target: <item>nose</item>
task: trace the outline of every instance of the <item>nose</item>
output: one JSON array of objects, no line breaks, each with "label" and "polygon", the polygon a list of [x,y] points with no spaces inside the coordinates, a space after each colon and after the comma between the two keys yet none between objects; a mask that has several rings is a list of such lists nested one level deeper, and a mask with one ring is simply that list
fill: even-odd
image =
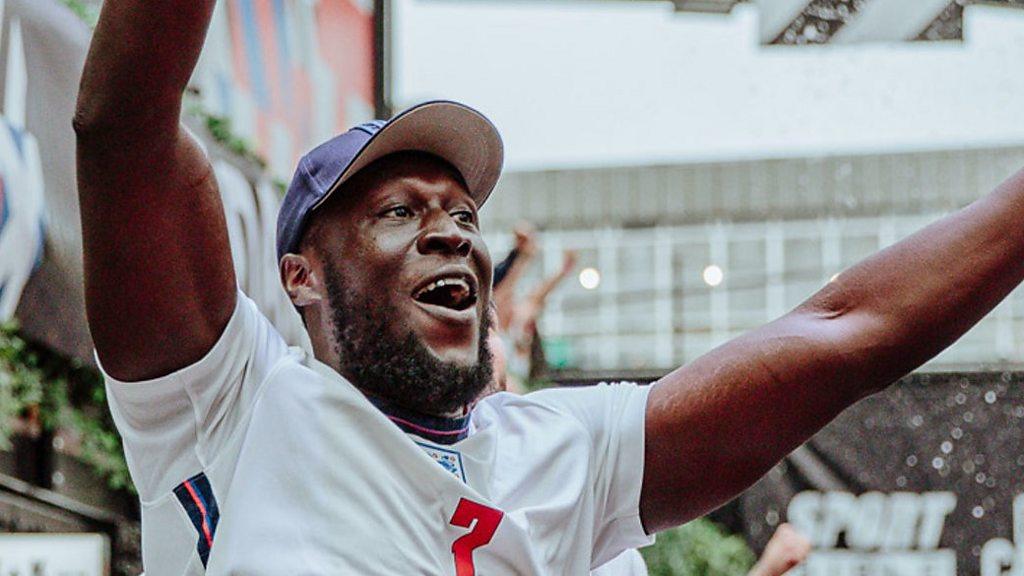
[{"label": "nose", "polygon": [[470,237],[455,221],[451,216],[446,213],[440,216],[433,218],[428,222],[426,231],[418,238],[417,247],[421,254],[439,254],[452,255],[460,257],[468,257],[472,249],[472,241]]}]

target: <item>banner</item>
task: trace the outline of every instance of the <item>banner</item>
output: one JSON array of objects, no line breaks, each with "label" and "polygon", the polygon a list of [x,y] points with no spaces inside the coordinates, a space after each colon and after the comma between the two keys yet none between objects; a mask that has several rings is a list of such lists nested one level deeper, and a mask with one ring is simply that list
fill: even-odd
[{"label": "banner", "polygon": [[777,524],[788,520],[812,540],[814,549],[806,564],[791,573],[809,576],[926,576],[977,574],[984,576],[1020,576],[1024,571],[1024,374],[1007,372],[913,374],[883,393],[864,400],[846,412],[780,464],[719,515],[733,528],[743,531],[758,550],[763,548]]},{"label": "banner", "polygon": [[86,327],[82,283],[81,240],[75,177],[75,138],[71,125],[81,70],[91,32],[72,12],[55,0],[8,0],[1,2],[3,19],[0,23],[0,77],[3,93],[0,127],[0,170],[3,180],[3,200],[9,210],[7,224],[0,232],[0,277],[5,289],[0,301],[0,318],[9,319],[14,313],[28,336],[64,352],[90,362],[91,346]]},{"label": "banner", "polygon": [[106,536],[99,534],[0,534],[0,570],[6,576],[105,576],[110,573],[109,546]]},{"label": "banner", "polygon": [[[193,125],[208,145],[220,185],[239,282],[291,344],[306,345],[307,339],[301,322],[279,284],[274,242],[279,193],[272,181],[288,181],[299,156],[328,137],[372,117],[375,87],[373,2],[365,0],[220,0],[192,86],[206,112],[231,119],[231,130],[269,161],[266,172],[243,162],[205,136],[205,126]],[[81,234],[75,178],[75,138],[71,123],[82,69],[91,34],[89,28],[58,0],[0,0],[0,80],[4,98],[0,115],[0,322],[16,316],[26,336],[91,364],[92,348],[87,329],[82,285]]]},{"label": "banner", "polygon": [[373,0],[220,0],[216,7],[207,42],[193,81],[208,109],[231,120],[232,131],[255,146],[257,152],[268,160],[271,176],[286,181],[290,179],[299,157],[314,146],[351,127],[373,118],[375,70]]},{"label": "banner", "polygon": [[32,134],[0,115],[0,323],[12,318],[24,287],[41,260],[43,251],[44,220],[43,177],[38,145]]}]

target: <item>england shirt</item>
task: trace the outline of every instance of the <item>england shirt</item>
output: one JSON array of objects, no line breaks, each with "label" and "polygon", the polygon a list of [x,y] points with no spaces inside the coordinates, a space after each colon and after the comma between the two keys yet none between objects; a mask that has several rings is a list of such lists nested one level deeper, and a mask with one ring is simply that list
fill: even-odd
[{"label": "england shirt", "polygon": [[124,441],[128,465],[141,499],[143,565],[148,576],[217,574],[274,575],[319,574],[489,576],[512,575],[584,575],[628,549],[650,544],[639,519],[647,388],[628,384],[547,390],[520,397],[500,392],[475,405],[465,437],[447,445],[405,432],[337,372],[296,348],[289,348],[252,301],[239,292],[235,310],[217,344],[195,364],[158,379],[127,383],[106,376],[111,409]]},{"label": "england shirt", "polygon": [[636,550],[630,550],[621,554],[607,563],[592,571],[590,576],[648,576],[647,568],[644,560],[640,553]]}]

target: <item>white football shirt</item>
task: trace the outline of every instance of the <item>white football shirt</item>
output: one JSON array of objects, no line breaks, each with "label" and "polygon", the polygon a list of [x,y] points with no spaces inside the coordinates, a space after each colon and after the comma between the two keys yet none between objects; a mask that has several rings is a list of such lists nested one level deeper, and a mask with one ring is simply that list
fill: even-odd
[{"label": "white football shirt", "polygon": [[630,550],[621,554],[612,560],[596,569],[591,572],[591,576],[648,576],[647,568],[644,560],[638,550]]},{"label": "white football shirt", "polygon": [[320,574],[497,576],[502,575],[584,575],[628,549],[650,544],[639,518],[646,388],[628,384],[542,391],[522,397],[501,393],[484,399],[472,410],[467,437],[450,444],[435,443],[403,431],[338,373],[283,340],[247,297],[240,293],[235,310],[221,338],[197,364],[155,380],[127,383],[106,377],[112,413],[124,440],[128,464],[142,503],[142,559],[148,576],[217,574],[274,575]]}]

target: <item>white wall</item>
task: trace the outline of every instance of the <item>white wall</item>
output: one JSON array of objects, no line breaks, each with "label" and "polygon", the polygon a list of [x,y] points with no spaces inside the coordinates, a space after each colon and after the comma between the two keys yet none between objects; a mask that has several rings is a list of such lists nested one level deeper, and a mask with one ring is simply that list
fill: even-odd
[{"label": "white wall", "polygon": [[758,46],[756,7],[742,4],[729,16],[674,14],[668,2],[484,2],[429,0],[395,0],[395,95],[399,105],[436,97],[457,98],[480,108],[494,119],[506,138],[509,169],[620,165],[869,152],[886,152],[1024,143],[1024,73],[1024,11],[982,6],[968,8],[964,43],[927,43],[809,48]]}]

